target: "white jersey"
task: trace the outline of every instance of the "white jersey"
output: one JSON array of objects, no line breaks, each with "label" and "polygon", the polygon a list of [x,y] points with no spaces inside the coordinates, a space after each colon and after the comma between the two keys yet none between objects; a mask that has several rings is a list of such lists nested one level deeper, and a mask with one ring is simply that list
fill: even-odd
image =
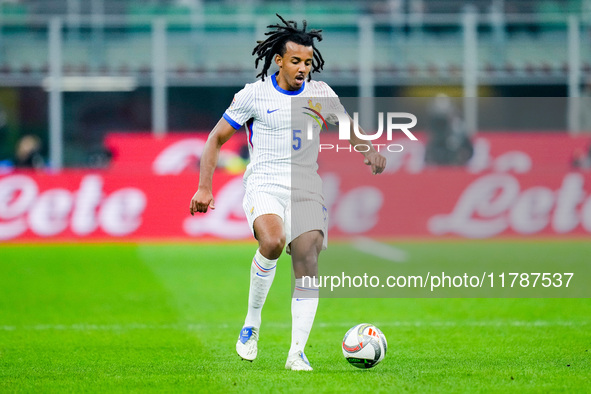
[{"label": "white jersey", "polygon": [[[317,172],[317,165],[320,124],[316,125],[313,137],[310,141],[305,129],[292,123],[292,98],[312,98],[309,107],[315,107],[313,98],[337,98],[333,101],[338,102],[337,94],[325,83],[318,81],[307,81],[298,91],[287,91],[278,86],[275,73],[264,80],[248,84],[236,94],[232,103],[223,116],[235,129],[239,129],[242,125],[246,124],[250,161],[244,176],[245,187],[267,192],[281,190],[291,191],[293,188],[321,195],[322,184]],[[300,114],[299,108],[294,114]]]}]

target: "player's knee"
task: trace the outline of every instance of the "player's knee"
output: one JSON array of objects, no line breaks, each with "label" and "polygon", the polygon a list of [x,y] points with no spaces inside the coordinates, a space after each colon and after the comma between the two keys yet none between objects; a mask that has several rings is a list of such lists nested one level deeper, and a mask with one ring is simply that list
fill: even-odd
[{"label": "player's knee", "polygon": [[261,253],[268,259],[277,259],[281,254],[285,246],[286,240],[284,235],[279,236],[274,236],[268,237],[261,241],[260,248]]}]

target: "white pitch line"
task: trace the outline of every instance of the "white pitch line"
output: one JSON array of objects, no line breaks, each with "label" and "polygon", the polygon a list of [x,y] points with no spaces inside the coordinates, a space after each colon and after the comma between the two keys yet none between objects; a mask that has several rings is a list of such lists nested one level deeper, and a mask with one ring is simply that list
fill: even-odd
[{"label": "white pitch line", "polygon": [[[235,328],[226,323],[218,324],[212,323],[195,324],[191,323],[183,324],[143,324],[139,323],[102,325],[81,323],[68,325],[59,324],[55,325],[46,324],[23,326],[4,325],[0,326],[0,331],[111,331],[115,332],[141,330],[173,330],[193,332],[209,330],[213,327],[220,329]],[[536,321],[465,321],[461,322],[449,321],[406,321],[372,322],[379,327],[476,327],[528,327],[532,328],[541,327],[585,327],[591,325],[591,322],[551,321],[538,320]],[[354,322],[322,322],[314,325],[319,328],[341,328],[345,329],[355,326]],[[263,324],[262,328],[287,329],[291,328],[291,324],[287,322],[271,322]]]},{"label": "white pitch line", "polygon": [[353,247],[361,252],[381,258],[390,261],[400,263],[408,261],[408,253],[391,245],[376,241],[367,237],[357,237],[353,243]]}]

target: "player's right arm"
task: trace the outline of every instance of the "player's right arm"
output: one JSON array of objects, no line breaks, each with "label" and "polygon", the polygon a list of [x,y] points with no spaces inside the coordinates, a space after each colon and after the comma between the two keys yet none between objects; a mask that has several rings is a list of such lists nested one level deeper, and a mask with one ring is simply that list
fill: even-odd
[{"label": "player's right arm", "polygon": [[207,140],[201,157],[200,166],[199,184],[198,189],[191,200],[190,207],[190,212],[192,216],[195,212],[207,212],[208,208],[215,209],[212,187],[213,174],[217,165],[220,150],[223,144],[229,140],[237,130],[225,119],[221,118],[210,133]]},{"label": "player's right arm", "polygon": [[217,165],[219,153],[222,145],[248,120],[254,117],[254,97],[252,88],[254,84],[247,84],[244,88],[235,95],[233,101],[220,120],[211,132],[205,145],[200,164],[199,188],[191,200],[190,209],[191,216],[196,212],[207,212],[208,208],[215,209],[212,188],[212,184],[213,174]]}]

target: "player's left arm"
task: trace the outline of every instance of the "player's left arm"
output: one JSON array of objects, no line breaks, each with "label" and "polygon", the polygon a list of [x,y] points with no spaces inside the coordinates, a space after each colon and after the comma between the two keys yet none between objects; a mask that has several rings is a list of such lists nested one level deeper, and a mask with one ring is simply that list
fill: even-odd
[{"label": "player's left arm", "polygon": [[[355,133],[351,133],[351,137],[349,141],[352,146],[360,145],[364,145],[369,146],[369,150],[366,152],[362,152],[364,159],[364,163],[371,166],[372,172],[374,175],[382,173],[385,168],[386,164],[386,158],[378,152],[375,149],[371,141],[367,140],[361,140]],[[353,121],[349,116],[350,121],[350,125],[351,131],[355,125]],[[366,134],[364,130],[360,126],[359,129],[362,134]]]},{"label": "player's left arm", "polygon": [[[374,175],[382,173],[384,171],[386,164],[386,158],[377,151],[376,150],[370,140],[361,140],[356,134],[352,132],[349,141],[352,146],[361,145],[366,145],[370,147],[367,152],[360,151],[364,157],[364,163],[371,166],[372,172]],[[329,86],[322,82],[321,82],[329,92],[327,96],[330,98],[328,102],[330,107],[332,107],[329,112],[335,111],[338,113],[347,113],[334,91]],[[350,131],[354,129],[354,121],[348,114]],[[338,124],[337,116],[333,113],[331,117],[337,122],[335,123],[329,120],[329,123],[334,124]],[[359,129],[360,133],[367,134],[360,126]]]}]

